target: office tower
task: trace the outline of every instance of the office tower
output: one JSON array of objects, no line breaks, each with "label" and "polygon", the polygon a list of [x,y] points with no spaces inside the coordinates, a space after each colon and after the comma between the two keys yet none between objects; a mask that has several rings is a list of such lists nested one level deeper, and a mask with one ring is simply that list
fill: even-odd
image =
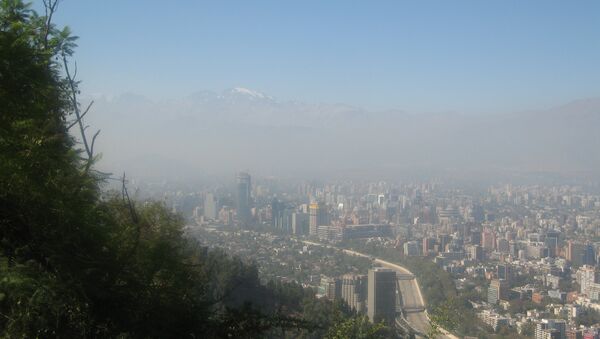
[{"label": "office tower", "polygon": [[322,276],[319,289],[320,293],[329,300],[333,300],[341,298],[342,294],[342,281],[337,278],[333,278]]},{"label": "office tower", "polygon": [[596,261],[595,250],[593,245],[588,243],[584,245],[583,254],[583,265],[595,265]]},{"label": "office tower", "polygon": [[485,212],[482,206],[480,205],[473,205],[471,215],[474,221],[474,222],[479,223],[483,222],[485,218]]},{"label": "office tower", "polygon": [[558,249],[559,245],[560,232],[551,230],[546,233],[545,243],[549,250],[549,256],[551,257],[555,257],[557,252],[557,247]]},{"label": "office tower", "polygon": [[506,299],[508,289],[508,285],[507,281],[498,279],[492,280],[488,289],[488,303],[492,304],[496,304],[500,300]]},{"label": "office tower", "polygon": [[281,212],[281,217],[280,228],[283,232],[287,234],[291,234],[292,232],[293,216],[294,212],[292,209],[288,208],[284,208],[282,214]]},{"label": "office tower", "polygon": [[311,203],[309,207],[309,234],[312,236],[316,236],[318,232],[318,226],[324,226],[329,224],[328,216],[327,214],[327,210],[324,204],[319,202],[320,203]]},{"label": "office tower", "polygon": [[215,220],[217,219],[218,210],[217,208],[217,204],[213,194],[211,193],[206,193],[204,200],[204,217],[208,219]]},{"label": "office tower", "polygon": [[478,245],[480,245],[482,240],[482,233],[479,231],[471,231],[470,238],[470,240],[471,244]]},{"label": "office tower", "polygon": [[427,256],[429,253],[434,251],[435,239],[433,238],[424,237],[422,241],[422,251],[423,255]]},{"label": "office tower", "polygon": [[566,321],[562,319],[542,319],[541,322],[536,324],[535,337],[537,339],[555,339],[553,338],[561,339],[566,338]]},{"label": "office tower", "polygon": [[572,265],[578,267],[584,264],[586,248],[584,244],[570,240],[569,240],[567,244],[566,255],[565,254],[566,259],[570,261]]},{"label": "office tower", "polygon": [[369,319],[374,323],[378,322],[382,320],[389,325],[394,324],[396,309],[396,289],[397,281],[395,271],[389,269],[379,268],[375,268],[368,271],[368,302],[367,311]]},{"label": "office tower", "polygon": [[309,233],[312,237],[313,236],[317,235],[318,229],[318,223],[319,205],[316,203],[311,203],[309,207]]},{"label": "office tower", "polygon": [[405,243],[404,243],[403,247],[404,253],[404,255],[409,256],[416,256],[420,255],[419,247],[417,241],[409,241]]},{"label": "office tower", "polygon": [[497,248],[499,252],[505,253],[509,253],[510,249],[508,240],[504,238],[500,238],[498,239],[497,240]]},{"label": "office tower", "polygon": [[307,213],[300,212],[296,212],[292,214],[292,233],[295,235],[307,235],[309,232],[309,218]]},{"label": "office tower", "polygon": [[446,234],[440,234],[438,237],[438,241],[437,241],[439,245],[439,252],[445,252],[447,247],[452,242],[452,238],[450,235]]},{"label": "office tower", "polygon": [[278,201],[277,199],[273,199],[271,203],[271,225],[274,229],[278,229],[281,228],[283,207],[283,204]]},{"label": "office tower", "polygon": [[486,250],[493,250],[495,247],[496,242],[495,235],[492,231],[488,230],[487,230],[482,233],[481,246]]},{"label": "office tower", "polygon": [[518,243],[514,241],[510,241],[509,244],[509,254],[514,257],[518,257],[518,253],[519,249]]},{"label": "office tower", "polygon": [[506,280],[509,283],[512,278],[513,274],[513,270],[511,266],[508,264],[502,264],[497,266],[497,275],[498,279]]},{"label": "office tower", "polygon": [[236,191],[237,205],[236,203],[237,211],[237,216],[239,221],[241,225],[246,226],[249,224],[251,215],[250,209],[251,201],[251,176],[247,173],[242,172],[237,175]]},{"label": "office tower", "polygon": [[470,248],[470,256],[472,260],[481,261],[483,260],[483,250],[481,246],[479,245],[472,245]]},{"label": "office tower", "polygon": [[593,300],[597,300],[599,296],[600,292],[600,272],[598,272],[598,269],[592,266],[585,265],[578,269],[576,275],[577,281],[580,286],[580,292],[588,297]]},{"label": "office tower", "polygon": [[342,277],[341,298],[347,303],[349,307],[353,309],[357,312],[364,312],[365,308],[365,301],[367,294],[367,276],[365,275],[347,274]]}]

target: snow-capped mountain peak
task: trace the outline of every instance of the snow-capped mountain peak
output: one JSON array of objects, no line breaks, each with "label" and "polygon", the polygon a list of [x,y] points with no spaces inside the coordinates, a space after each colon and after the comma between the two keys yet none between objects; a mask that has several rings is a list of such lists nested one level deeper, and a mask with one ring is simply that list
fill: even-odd
[{"label": "snow-capped mountain peak", "polygon": [[246,88],[242,87],[236,87],[228,91],[230,95],[243,96],[254,99],[264,99],[273,100],[273,98],[260,92]]}]

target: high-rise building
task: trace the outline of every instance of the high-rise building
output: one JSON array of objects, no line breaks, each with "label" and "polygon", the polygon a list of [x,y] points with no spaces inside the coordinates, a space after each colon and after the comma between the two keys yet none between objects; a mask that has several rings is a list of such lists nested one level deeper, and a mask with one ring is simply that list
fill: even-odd
[{"label": "high-rise building", "polygon": [[237,202],[236,206],[237,210],[237,215],[238,219],[242,226],[248,225],[250,221],[251,215],[250,207],[251,205],[251,179],[250,174],[243,172],[237,174],[236,191],[236,196]]},{"label": "high-rise building", "polygon": [[368,302],[367,311],[369,319],[374,323],[384,320],[383,321],[390,325],[394,323],[396,312],[396,289],[397,283],[396,272],[392,270],[383,268],[375,268],[368,271]]},{"label": "high-rise building", "polygon": [[307,213],[300,212],[296,212],[292,214],[292,233],[295,235],[307,235],[309,232],[309,218]]},{"label": "high-rise building", "polygon": [[309,234],[315,237],[318,233],[318,226],[324,226],[329,224],[328,216],[326,206],[322,203],[311,203],[309,207]]},{"label": "high-rise building", "polygon": [[276,199],[274,199],[271,204],[271,224],[273,228],[284,233],[288,234],[292,233],[293,217],[294,211],[286,206],[284,203],[280,202]]},{"label": "high-rise building", "polygon": [[496,279],[492,280],[488,289],[488,302],[491,304],[496,304],[500,300],[506,299],[508,290],[508,284],[505,280]]},{"label": "high-rise building", "polygon": [[509,242],[507,239],[503,238],[499,238],[498,240],[497,238],[497,248],[499,252],[505,253],[509,253],[510,249]]},{"label": "high-rise building", "polygon": [[330,300],[334,300],[342,297],[342,281],[337,278],[333,278],[322,276],[320,284],[319,291],[323,296]]},{"label": "high-rise building", "polygon": [[595,250],[593,245],[588,243],[584,245],[583,258],[583,265],[595,265],[596,261]]},{"label": "high-rise building", "polygon": [[544,241],[549,250],[549,256],[551,257],[555,257],[557,252],[557,248],[559,247],[560,232],[552,230],[546,232],[546,237]]},{"label": "high-rise building", "polygon": [[365,302],[367,295],[367,276],[365,275],[347,274],[342,277],[341,296],[343,300],[347,303],[349,307],[359,312],[364,312],[365,308]]},{"label": "high-rise building", "polygon": [[585,253],[585,249],[584,244],[570,240],[568,240],[567,247],[565,255],[566,259],[570,261],[572,265],[578,267],[584,264]]},{"label": "high-rise building", "polygon": [[483,250],[481,246],[479,245],[471,245],[470,249],[470,257],[472,260],[481,261],[483,260]]},{"label": "high-rise building", "polygon": [[422,251],[423,255],[427,256],[429,253],[434,251],[435,240],[434,238],[426,237],[422,239]]},{"label": "high-rise building", "polygon": [[497,275],[498,279],[506,280],[508,283],[512,278],[513,274],[513,270],[511,265],[507,264],[501,264],[497,266]]},{"label": "high-rise building", "polygon": [[407,256],[416,256],[420,255],[419,247],[417,241],[409,241],[405,243],[404,243],[403,247],[404,255]]},{"label": "high-rise building", "polygon": [[450,235],[446,234],[439,234],[438,237],[437,242],[439,246],[438,247],[438,251],[441,252],[445,252],[449,244],[451,244],[452,240],[452,238]]},{"label": "high-rise building", "polygon": [[490,251],[494,249],[496,244],[496,238],[494,232],[490,231],[491,230],[487,230],[482,233],[481,246],[486,250],[490,250]]},{"label": "high-rise building", "polygon": [[472,217],[474,222],[479,223],[483,222],[485,219],[485,211],[481,205],[476,205],[473,205],[472,209],[471,216]]},{"label": "high-rise building", "polygon": [[274,229],[280,229],[283,222],[282,219],[283,217],[284,205],[276,199],[273,199],[271,203],[271,224]]},{"label": "high-rise building", "polygon": [[555,339],[553,338],[561,339],[566,338],[566,321],[562,319],[543,319],[538,323],[536,324],[535,335],[535,339]]},{"label": "high-rise building", "polygon": [[482,240],[482,234],[481,232],[476,230],[472,230],[470,233],[470,240],[471,244],[480,245]]},{"label": "high-rise building", "polygon": [[217,219],[218,210],[217,208],[217,204],[213,194],[211,193],[206,193],[205,197],[204,198],[204,217],[208,219],[215,220]]},{"label": "high-rise building", "polygon": [[580,286],[580,292],[588,297],[593,300],[597,300],[600,299],[600,273],[597,268],[592,266],[585,265],[578,269],[576,274],[577,280]]}]

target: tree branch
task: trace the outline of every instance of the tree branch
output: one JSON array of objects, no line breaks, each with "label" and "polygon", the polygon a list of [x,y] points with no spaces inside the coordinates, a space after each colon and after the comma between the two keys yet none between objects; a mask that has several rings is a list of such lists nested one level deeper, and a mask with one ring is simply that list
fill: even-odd
[{"label": "tree branch", "polygon": [[124,201],[127,205],[129,209],[130,214],[134,223],[134,224],[138,224],[138,217],[132,202],[131,201],[128,192],[126,184],[125,173],[123,174],[122,183],[122,196]]},{"label": "tree branch", "polygon": [[52,18],[57,6],[58,6],[59,0],[45,0],[43,1],[46,17],[44,37],[43,42],[44,40],[44,48],[47,49],[48,47],[48,40],[51,28],[52,22]]},{"label": "tree branch", "polygon": [[101,130],[97,130],[97,131],[93,136],[90,149],[92,154],[94,153],[94,147],[97,136],[100,134]]},{"label": "tree branch", "polygon": [[93,155],[89,146],[85,133],[85,128],[81,119],[82,118],[77,99],[77,94],[76,85],[75,81],[71,75],[65,53],[63,51],[62,55],[63,63],[67,78],[70,90],[70,99],[73,106],[74,112],[76,116],[76,120],[80,128],[80,131],[85,150],[88,156],[88,161],[91,161]]},{"label": "tree branch", "polygon": [[67,130],[69,130],[79,122],[87,114],[91,107],[94,103],[93,99],[88,105],[84,112],[81,114],[80,118],[77,119],[70,124],[67,128]]}]

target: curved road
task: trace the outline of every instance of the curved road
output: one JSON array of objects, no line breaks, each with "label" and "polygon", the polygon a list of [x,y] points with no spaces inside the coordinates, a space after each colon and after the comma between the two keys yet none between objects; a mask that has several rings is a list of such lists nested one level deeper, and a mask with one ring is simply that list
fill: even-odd
[{"label": "curved road", "polygon": [[[413,329],[423,334],[427,334],[430,329],[430,325],[425,306],[425,302],[422,295],[416,278],[410,278],[409,276],[415,277],[409,270],[399,265],[362,253],[351,250],[338,248],[333,246],[304,240],[299,240],[303,243],[318,246],[330,248],[338,250],[350,255],[364,257],[371,259],[376,263],[382,266],[396,271],[400,277],[403,276],[407,278],[398,278],[398,284],[402,298],[402,306],[406,320]],[[442,329],[439,330],[443,333],[439,336],[440,338],[457,339],[457,337]]]}]

